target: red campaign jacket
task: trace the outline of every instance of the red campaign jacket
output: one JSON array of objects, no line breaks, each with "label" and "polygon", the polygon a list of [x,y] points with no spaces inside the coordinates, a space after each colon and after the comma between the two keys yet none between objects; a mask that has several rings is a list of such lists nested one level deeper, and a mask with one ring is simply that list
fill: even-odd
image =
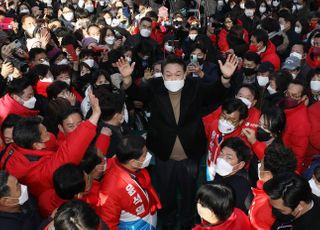
[{"label": "red campaign jacket", "polygon": [[269,40],[267,46],[266,51],[260,54],[261,62],[265,62],[267,61],[271,62],[274,66],[275,70],[280,70],[280,59],[276,52],[276,48],[274,44]]},{"label": "red campaign jacket", "polygon": [[[101,183],[97,208],[97,212],[110,229],[118,229],[119,225],[120,227],[129,227],[124,229],[136,229],[131,226],[141,226],[146,227],[145,223],[152,225],[153,227],[149,226],[148,229],[154,229],[155,226],[153,226],[152,217],[156,210],[161,208],[161,204],[155,190],[151,184],[151,180],[149,174],[145,168],[136,173],[128,173],[130,172],[121,165],[115,156],[108,161],[108,168]],[[130,174],[134,174],[136,176],[136,180],[133,179]],[[139,180],[139,184],[135,182]]]},{"label": "red campaign jacket", "polygon": [[[64,164],[69,163],[79,164],[86,150],[90,144],[96,133],[96,126],[89,121],[85,121],[77,127],[77,129],[67,137],[66,141],[62,143],[57,151],[39,150],[24,149],[14,144],[10,145],[1,160],[0,165],[2,169],[6,160],[5,169],[12,175],[18,179],[20,183],[27,185],[30,193],[37,197],[42,193],[48,189],[53,188],[53,184],[52,177],[55,170]],[[29,160],[27,156],[38,157],[42,157],[34,161]]]},{"label": "red campaign jacket", "polygon": [[[105,134],[100,134],[97,139],[96,142],[95,147],[100,150],[103,154],[103,155],[107,155],[106,154],[110,145],[110,136],[104,135]],[[59,145],[65,141],[66,137],[66,136],[62,131],[61,133],[60,129],[57,135],[57,142]]]},{"label": "red campaign jacket", "polygon": [[[55,210],[61,206],[63,204],[69,201],[70,200],[64,200],[59,197],[56,193],[54,189],[49,189],[41,194],[39,197],[38,202],[39,210],[42,217],[45,218],[49,217],[53,212]],[[100,187],[100,183],[99,182],[94,180],[92,186],[89,193],[78,200],[81,200],[87,203],[93,208],[95,208],[98,200],[98,192]]]},{"label": "red campaign jacket", "polygon": [[273,224],[275,220],[275,219],[272,214],[272,208],[269,202],[269,200],[268,195],[264,192],[263,187],[263,181],[259,180],[257,183],[257,188],[252,188],[252,190],[254,197],[252,201],[251,205],[249,209],[249,217],[251,225],[251,229],[254,230],[265,230],[270,229]]},{"label": "red campaign jacket", "polygon": [[76,99],[77,102],[81,103],[83,99],[83,98],[79,93],[74,87],[71,87],[71,93],[73,93],[75,95]]},{"label": "red campaign jacket", "polygon": [[221,30],[218,35],[218,46],[220,51],[223,52],[227,52],[225,51],[229,50],[229,45],[227,41],[227,36],[229,32],[225,29],[224,28],[222,29]]},{"label": "red campaign jacket", "polygon": [[20,104],[16,101],[8,94],[7,94],[0,98],[0,125],[6,117],[10,114],[15,114],[24,117],[34,117],[38,115],[40,111],[36,110],[32,110],[27,108]]},{"label": "red campaign jacket", "polygon": [[[204,125],[205,133],[208,143],[208,150],[207,165],[207,169],[208,169],[212,169],[220,153],[220,145],[222,144],[223,140],[233,137],[240,137],[246,143],[250,146],[245,136],[241,133],[242,129],[242,127],[237,128],[235,131],[229,134],[225,135],[221,134],[218,128],[218,123],[220,115],[222,111],[222,107],[220,106],[219,108],[210,114],[202,118],[203,123]],[[213,173],[209,171],[210,172],[207,171],[207,179],[210,181],[214,175],[208,175]]]},{"label": "red campaign jacket", "polygon": [[309,142],[306,156],[305,161],[307,167],[310,163],[311,163],[312,159],[315,154],[320,154],[320,100],[312,105],[308,108],[308,112],[311,129],[310,131]]},{"label": "red campaign jacket", "polygon": [[256,131],[259,123],[261,113],[260,110],[255,107],[251,107],[248,111],[248,116],[245,120],[242,125],[242,129],[244,128],[248,128],[252,129]]},{"label": "red campaign jacket", "polygon": [[316,60],[311,57],[313,52],[313,48],[312,46],[309,50],[309,51],[306,57],[306,61],[309,66],[313,69],[319,68],[320,66],[320,60]]},{"label": "red campaign jacket", "polygon": [[230,217],[225,221],[221,224],[216,225],[212,226],[208,226],[207,224],[196,225],[192,230],[250,230],[250,223],[248,218],[240,209],[236,208],[234,208],[234,210]]},{"label": "red campaign jacket", "polygon": [[[221,52],[225,52],[229,50],[230,48],[227,39],[227,35],[230,33],[225,29],[224,28],[219,32],[218,37],[218,45],[219,49]],[[243,29],[243,33],[244,33],[243,37],[244,41],[248,43],[249,41],[249,36],[247,30]]]},{"label": "red campaign jacket", "polygon": [[39,80],[34,87],[34,89],[36,93],[45,97],[47,97],[47,92],[46,90],[49,85],[53,83],[51,82],[42,82]]},{"label": "red campaign jacket", "polygon": [[307,107],[302,103],[295,108],[289,109],[285,109],[284,111],[286,115],[286,127],[282,137],[284,144],[293,151],[297,159],[297,170],[301,173],[307,167],[304,163],[309,142],[309,138],[311,129],[308,114]]},{"label": "red campaign jacket", "polygon": [[266,143],[257,141],[255,143],[251,145],[251,148],[252,150],[260,161],[262,160],[264,156],[264,152],[267,147]]}]

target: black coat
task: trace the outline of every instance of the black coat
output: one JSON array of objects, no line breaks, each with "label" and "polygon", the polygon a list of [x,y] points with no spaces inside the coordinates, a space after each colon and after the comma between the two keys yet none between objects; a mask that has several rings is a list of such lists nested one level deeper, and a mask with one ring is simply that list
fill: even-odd
[{"label": "black coat", "polygon": [[178,135],[187,157],[193,159],[199,159],[206,151],[207,145],[201,117],[201,108],[204,101],[209,98],[222,102],[228,93],[229,91],[218,81],[213,84],[204,84],[197,78],[187,78],[182,91],[180,106],[180,116],[178,125],[176,123],[168,92],[164,85],[162,78],[156,78],[148,81],[145,85],[138,88],[133,84],[127,91],[128,95],[134,99],[141,100],[149,104],[151,115],[149,122],[149,128],[147,138],[147,146],[149,150],[162,160],[168,160],[172,151],[176,138]]}]

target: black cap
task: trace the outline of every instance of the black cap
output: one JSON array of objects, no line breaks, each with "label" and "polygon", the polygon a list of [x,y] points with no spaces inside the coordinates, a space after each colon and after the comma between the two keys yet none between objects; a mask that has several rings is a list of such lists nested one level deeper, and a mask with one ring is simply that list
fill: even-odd
[{"label": "black cap", "polygon": [[267,72],[274,72],[274,66],[271,62],[267,61],[265,62],[263,62],[259,65],[258,72],[264,73]]}]

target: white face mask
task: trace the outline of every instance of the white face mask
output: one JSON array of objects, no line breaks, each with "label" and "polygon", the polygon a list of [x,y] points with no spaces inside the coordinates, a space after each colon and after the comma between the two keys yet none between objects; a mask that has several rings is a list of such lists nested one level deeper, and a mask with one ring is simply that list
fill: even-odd
[{"label": "white face mask", "polygon": [[273,1],[272,4],[275,8],[276,7],[280,4],[280,1]]},{"label": "white face mask", "polygon": [[290,52],[290,56],[292,56],[297,57],[300,61],[302,59],[302,55],[301,54],[296,52],[292,52],[291,54]]},{"label": "white face mask", "polygon": [[90,36],[93,38],[99,43],[100,39],[100,36]]},{"label": "white face mask", "polygon": [[33,33],[35,29],[35,26],[32,26],[26,29],[26,30],[29,35],[33,36]]},{"label": "white face mask", "polygon": [[47,61],[43,61],[41,64],[48,66],[50,66],[50,63]]},{"label": "white face mask", "polygon": [[164,80],[164,84],[168,91],[169,90],[171,92],[177,92],[183,88],[185,81],[186,80],[174,80],[172,81]]},{"label": "white face mask", "polygon": [[313,92],[318,92],[316,93],[320,92],[320,81],[315,80],[317,81],[312,80],[310,83],[310,87]]},{"label": "white face mask", "polygon": [[92,5],[85,5],[85,8],[84,9],[88,11],[90,13],[92,13],[94,10],[94,6]]},{"label": "white face mask", "polygon": [[250,9],[245,9],[245,11],[244,12],[247,17],[252,17],[254,14],[254,10]]},{"label": "white face mask", "polygon": [[267,88],[268,91],[270,95],[277,93],[278,92],[269,85]]},{"label": "white face mask", "polygon": [[189,34],[189,36],[190,40],[194,41],[196,39],[197,35],[198,34]]},{"label": "white face mask", "polygon": [[148,38],[146,37],[150,37],[151,33],[151,30],[147,29],[141,29],[140,31],[140,35],[143,37]]},{"label": "white face mask", "polygon": [[63,59],[56,64],[58,65],[65,65],[69,64],[69,61],[65,58]]},{"label": "white face mask", "polygon": [[74,19],[74,15],[73,12],[67,12],[69,13],[64,13],[63,16],[67,21],[72,21]]},{"label": "white face mask", "polygon": [[267,77],[261,76],[259,75],[258,74],[257,79],[259,86],[264,87],[269,83],[269,78]]},{"label": "white face mask", "polygon": [[164,47],[165,50],[169,52],[172,52],[174,48],[174,47],[167,44],[165,44]]},{"label": "white face mask", "polygon": [[94,65],[94,60],[92,59],[87,59],[82,62],[86,63],[91,69]]},{"label": "white face mask", "polygon": [[266,12],[266,7],[262,6],[259,7],[259,12],[262,14]]},{"label": "white face mask", "polygon": [[64,79],[66,80],[61,80],[64,82],[69,85],[71,84],[71,79]]},{"label": "white face mask", "polygon": [[280,30],[283,31],[285,30],[285,26],[282,24],[280,24]]},{"label": "white face mask", "polygon": [[246,105],[248,109],[250,109],[252,105],[252,102],[246,98],[242,97],[236,97],[239,99]]},{"label": "white face mask", "polygon": [[258,169],[257,167],[258,171],[258,177],[260,181],[261,179],[261,173],[260,169],[261,167],[261,163],[258,163]]},{"label": "white face mask", "polygon": [[60,0],[62,4],[63,4],[67,2],[67,0]]},{"label": "white face mask", "polygon": [[29,99],[25,101],[23,101],[23,106],[29,109],[33,109],[35,107],[36,99],[34,96]]},{"label": "white face mask", "polygon": [[219,119],[218,126],[219,131],[224,134],[228,134],[233,132],[235,130],[235,126],[230,122],[224,119]]},{"label": "white face mask", "polygon": [[240,8],[243,9],[245,9],[245,3],[243,2],[240,3]]},{"label": "white face mask", "polygon": [[[142,169],[148,167],[152,158],[152,156],[148,151],[144,161],[143,160],[142,164],[140,168]],[[140,163],[142,163],[140,161],[136,160],[137,161]]]},{"label": "white face mask", "polygon": [[157,72],[155,73],[154,73],[153,77],[154,75],[154,78],[162,77],[163,76],[161,72]]},{"label": "white face mask", "polygon": [[52,77],[50,78],[46,78],[40,79],[40,82],[51,83],[53,82],[53,78]]},{"label": "white face mask", "polygon": [[221,176],[226,176],[232,173],[233,169],[233,166],[225,160],[223,158],[219,157],[217,158],[216,169],[216,173],[220,175]]},{"label": "white face mask", "polygon": [[107,25],[111,25],[112,21],[112,18],[105,18],[106,23]]},{"label": "white face mask", "polygon": [[43,0],[43,3],[47,4],[49,6],[53,5],[52,4],[52,0]]},{"label": "white face mask", "polygon": [[315,182],[314,178],[313,178],[309,180],[309,184],[311,188],[313,194],[319,197],[320,195],[320,189],[319,187]]},{"label": "white face mask", "polygon": [[114,44],[115,38],[114,36],[109,36],[105,37],[105,42],[109,45],[113,45]]},{"label": "white face mask", "polygon": [[20,12],[22,14],[30,14],[30,11],[27,9],[21,9]]},{"label": "white face mask", "polygon": [[131,57],[126,56],[125,58],[129,64],[133,61],[132,60]]},{"label": "white face mask", "polygon": [[21,194],[19,198],[19,204],[22,205],[28,200],[28,193],[27,186],[21,184]]},{"label": "white face mask", "polygon": [[296,25],[295,30],[295,32],[299,34],[302,32],[302,28],[301,27],[297,27]]}]

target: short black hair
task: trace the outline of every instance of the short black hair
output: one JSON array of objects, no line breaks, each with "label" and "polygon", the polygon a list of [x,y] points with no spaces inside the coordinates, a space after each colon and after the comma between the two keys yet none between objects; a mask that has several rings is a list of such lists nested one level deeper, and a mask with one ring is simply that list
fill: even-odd
[{"label": "short black hair", "polygon": [[105,70],[101,69],[97,71],[95,71],[92,75],[91,80],[91,84],[94,85],[97,80],[98,80],[99,76],[103,75],[110,84],[112,84],[111,78],[109,73]]},{"label": "short black hair", "polygon": [[197,49],[201,50],[201,53],[202,51],[205,55],[207,53],[207,49],[203,44],[197,43],[195,43],[191,45],[190,51],[192,52],[196,50]]},{"label": "short black hair", "polygon": [[70,107],[66,109],[62,112],[58,114],[57,120],[58,124],[62,125],[63,121],[68,118],[71,114],[79,114],[81,118],[83,118],[81,113],[79,109],[76,107]]},{"label": "short black hair", "polygon": [[21,118],[22,117],[16,114],[9,114],[5,119],[1,125],[1,130],[2,134],[3,132],[6,128],[10,128],[14,127],[14,126]]},{"label": "short black hair", "polygon": [[101,109],[101,119],[104,121],[108,121],[117,113],[121,113],[123,109],[125,100],[125,97],[122,91],[119,90],[117,95],[115,92],[105,91],[105,93],[99,96],[98,95],[99,100],[99,104]]},{"label": "short black hair", "polygon": [[263,46],[266,46],[268,42],[269,37],[268,39],[268,34],[266,30],[262,29],[257,29],[252,32],[252,37],[253,35],[256,39],[257,43],[261,42],[265,45]]},{"label": "short black hair", "polygon": [[289,11],[285,10],[281,10],[278,14],[279,19],[280,18],[283,18],[286,22],[290,22],[292,26],[294,20],[293,16]]},{"label": "short black hair", "polygon": [[246,163],[248,162],[251,157],[251,151],[249,147],[245,144],[245,142],[238,137],[232,137],[223,141],[222,146],[221,144],[221,149],[225,148],[223,147],[228,147],[232,149],[236,154],[239,162],[243,161]]},{"label": "short black hair", "polygon": [[287,148],[282,144],[273,142],[273,143],[269,145],[266,149],[264,153],[264,169],[271,172],[273,176],[274,176],[288,172],[294,172],[294,171],[297,167],[297,160],[295,156],[291,150]]},{"label": "short black hair", "polygon": [[251,84],[243,84],[236,90],[236,94],[243,88],[245,88],[249,90],[252,95],[253,95],[255,100],[258,100],[259,98],[259,92],[256,86],[255,86]]},{"label": "short black hair", "polygon": [[61,92],[66,89],[69,90],[69,86],[66,82],[60,81],[55,81],[48,86],[46,90],[47,94],[48,101],[49,100],[56,99]]},{"label": "short black hair", "polygon": [[271,72],[270,79],[271,79],[275,80],[276,86],[276,90],[279,92],[283,92],[287,90],[288,86],[292,80],[292,78],[291,74],[286,71],[282,70],[280,70],[280,71],[272,73]]},{"label": "short black hair", "polygon": [[224,221],[228,219],[231,215],[233,212],[235,205],[235,200],[233,192],[231,188],[223,184],[217,183],[212,183],[214,184],[210,184],[202,185],[197,192],[196,199],[197,202],[201,204],[201,206],[202,206],[211,210],[220,221]]},{"label": "short black hair", "polygon": [[263,116],[267,126],[267,128],[275,137],[280,138],[281,138],[283,132],[286,126],[286,116],[283,110],[280,108],[276,106],[264,106],[261,111],[261,116]]},{"label": "short black hair", "polygon": [[29,59],[32,61],[34,61],[34,60],[36,56],[37,55],[42,53],[46,54],[46,50],[42,48],[31,48],[29,52],[28,51],[29,55]]},{"label": "short black hair", "polygon": [[269,33],[274,32],[278,32],[280,30],[280,26],[278,20],[274,19],[276,18],[269,17],[264,18],[261,22],[261,25],[262,29],[266,30]]},{"label": "short black hair", "polygon": [[8,185],[7,185],[9,174],[4,170],[0,170],[0,198],[8,196],[10,196],[10,189]]},{"label": "short black hair", "polygon": [[152,19],[149,17],[142,17],[140,20],[139,24],[140,24],[144,21],[148,21],[148,22],[152,23]]},{"label": "short black hair", "polygon": [[164,72],[164,68],[169,64],[177,64],[181,66],[183,69],[185,73],[186,69],[186,64],[181,58],[177,57],[174,55],[169,55],[164,61],[162,64],[161,69],[162,69],[162,73]]},{"label": "short black hair", "polygon": [[32,84],[31,82],[28,78],[24,77],[21,77],[23,78],[19,78],[15,79],[9,83],[8,84],[7,89],[10,95],[14,95],[21,96],[23,95],[23,91],[28,87],[33,85]]},{"label": "short black hair", "polygon": [[79,55],[79,59],[82,59],[87,56],[92,56],[93,57],[94,56],[94,52],[90,49],[81,49],[81,51]]},{"label": "short black hair", "polygon": [[272,200],[282,199],[285,206],[290,208],[293,210],[298,206],[301,201],[308,203],[312,202],[312,194],[311,189],[307,180],[301,176],[299,176],[293,173],[282,174],[277,176],[266,182],[263,187],[264,190]]},{"label": "short black hair", "polygon": [[16,144],[21,147],[27,149],[32,149],[34,143],[39,142],[41,142],[41,136],[40,132],[39,127],[42,121],[42,119],[38,117],[30,117],[28,118],[21,118],[15,125],[13,131],[13,139],[15,143]]},{"label": "short black hair", "polygon": [[49,66],[43,64],[39,64],[33,67],[35,68],[32,69],[32,73],[35,77],[37,80],[45,78],[50,68]]},{"label": "short black hair", "polygon": [[247,1],[245,3],[245,8],[250,9],[256,9],[256,2],[251,0]]},{"label": "short black hair", "polygon": [[260,56],[257,53],[249,51],[245,53],[243,57],[245,59],[249,61],[253,61],[256,65],[259,65],[261,61],[261,60]]},{"label": "short black hair", "polygon": [[63,73],[68,73],[70,76],[71,77],[73,71],[71,67],[67,64],[62,65],[58,65],[52,64],[53,69],[52,67],[51,69],[52,75],[53,75],[56,80],[56,78],[57,76]]},{"label": "short black hair", "polygon": [[239,119],[242,120],[246,119],[248,116],[248,109],[246,105],[239,99],[235,98],[231,98],[233,99],[226,100],[222,105],[222,111],[226,111],[228,115],[236,111],[237,111],[241,114],[240,115]]},{"label": "short black hair", "polygon": [[97,149],[94,145],[90,145],[87,150],[82,160],[81,159],[80,165],[81,169],[87,173],[88,174],[90,174],[95,167],[99,164],[100,164],[102,160],[101,159],[97,154]]},{"label": "short black hair", "polygon": [[73,164],[69,163],[59,167],[54,173],[53,176],[53,183],[56,194],[61,198],[65,200],[69,200],[73,199],[76,194],[77,196],[77,194],[85,191],[86,183],[84,177],[84,173],[80,167],[80,166]]},{"label": "short black hair", "polygon": [[145,141],[143,137],[134,135],[128,135],[124,137],[123,137],[118,146],[118,150],[116,156],[120,163],[126,163],[130,160],[134,159],[138,159],[143,153],[143,148],[145,145]]},{"label": "short black hair", "polygon": [[300,85],[302,88],[301,96],[303,96],[307,94],[307,92],[306,88],[305,83],[298,79],[292,79],[289,84],[288,86],[289,88],[289,85],[293,84],[296,85]]},{"label": "short black hair", "polygon": [[54,225],[55,229],[60,230],[81,229],[92,230],[96,230],[100,223],[100,218],[95,212],[95,210],[86,203],[82,201],[78,200],[73,200],[60,206],[55,215],[54,220]]}]

